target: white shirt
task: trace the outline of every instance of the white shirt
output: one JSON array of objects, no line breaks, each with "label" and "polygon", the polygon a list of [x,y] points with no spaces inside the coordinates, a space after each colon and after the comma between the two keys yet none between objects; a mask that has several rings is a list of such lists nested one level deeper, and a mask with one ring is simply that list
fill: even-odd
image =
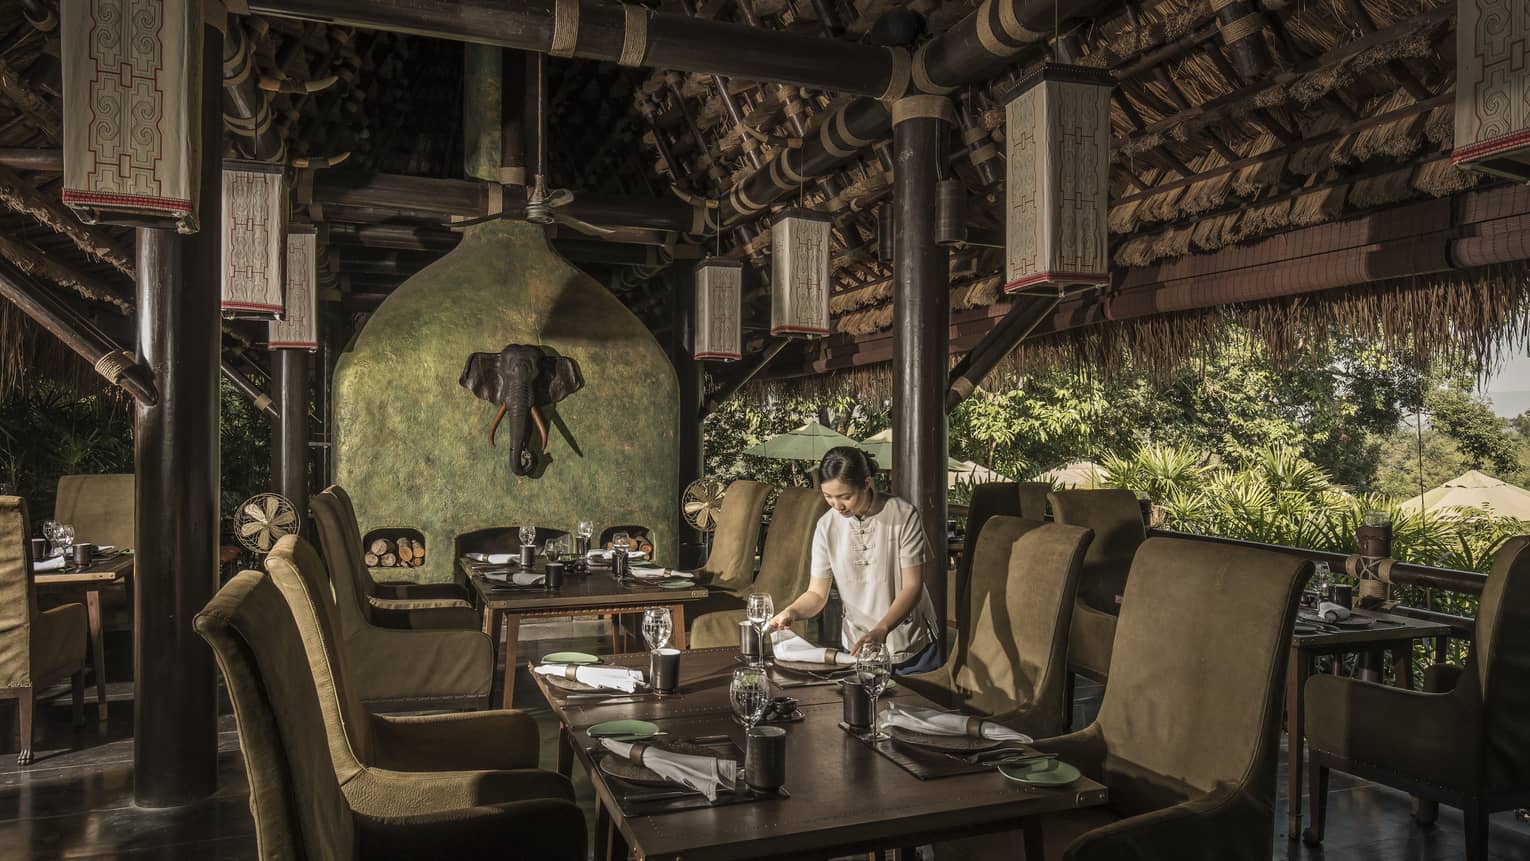
[{"label": "white shirt", "polygon": [[[865,517],[844,516],[831,509],[816,524],[810,570],[814,578],[834,580],[843,606],[842,644],[847,649],[882,619],[903,587],[902,569],[925,565],[932,557],[917,508],[895,496],[876,493]],[[890,630],[885,642],[896,664],[914,657],[931,642],[929,633],[935,621],[932,601],[926,590],[909,616]]]}]

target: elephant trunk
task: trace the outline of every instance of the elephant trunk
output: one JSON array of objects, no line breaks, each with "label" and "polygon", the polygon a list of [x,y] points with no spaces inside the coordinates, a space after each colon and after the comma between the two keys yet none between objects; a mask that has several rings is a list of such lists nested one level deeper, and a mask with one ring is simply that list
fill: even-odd
[{"label": "elephant trunk", "polygon": [[531,406],[529,382],[518,375],[509,382],[508,395],[505,403],[510,434],[510,456],[512,472],[520,477],[531,473],[531,458],[525,456],[529,433],[529,413]]}]

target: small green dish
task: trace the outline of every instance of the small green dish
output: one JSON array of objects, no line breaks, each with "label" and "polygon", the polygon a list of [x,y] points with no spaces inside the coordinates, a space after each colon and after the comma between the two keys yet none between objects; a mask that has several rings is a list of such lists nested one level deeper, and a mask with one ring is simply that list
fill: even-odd
[{"label": "small green dish", "polygon": [[640,740],[654,736],[658,731],[657,725],[651,722],[638,720],[625,719],[601,722],[591,726],[587,730],[588,735],[593,738],[620,738],[624,740]]},{"label": "small green dish", "polygon": [[600,658],[592,654],[573,651],[565,651],[552,653],[544,656],[540,662],[550,664],[595,664],[600,663]]},{"label": "small green dish", "polygon": [[1064,786],[1077,781],[1081,776],[1081,772],[1075,767],[1067,763],[1054,759],[1048,759],[1012,766],[1001,766],[997,769],[1005,778],[1020,783],[1033,786]]},{"label": "small green dish", "polygon": [[657,582],[655,585],[667,589],[676,589],[693,588],[695,585],[694,581],[681,578],[677,578]]}]

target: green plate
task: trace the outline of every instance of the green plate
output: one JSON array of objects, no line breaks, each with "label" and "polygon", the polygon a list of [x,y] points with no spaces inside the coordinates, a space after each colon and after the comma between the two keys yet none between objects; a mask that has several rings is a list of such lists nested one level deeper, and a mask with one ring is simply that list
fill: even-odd
[{"label": "green plate", "polygon": [[[887,692],[895,689],[898,685],[895,679],[889,678],[886,683],[883,690],[883,695],[886,696]],[[836,680],[836,684],[843,686],[847,680],[842,678]]]},{"label": "green plate", "polygon": [[695,585],[694,581],[681,578],[677,578],[657,582],[656,585],[662,588],[671,589],[693,588]]},{"label": "green plate", "polygon": [[586,730],[591,738],[621,738],[625,740],[650,738],[658,732],[658,728],[656,724],[646,721],[628,719],[607,721],[593,725]]},{"label": "green plate", "polygon": [[1055,759],[1051,759],[1013,766],[1000,766],[998,770],[1004,777],[1023,784],[1035,786],[1061,786],[1070,784],[1081,778],[1081,773],[1076,767]]},{"label": "green plate", "polygon": [[572,651],[566,651],[553,653],[543,656],[541,663],[569,664],[596,664],[601,661],[597,656],[587,653]]}]

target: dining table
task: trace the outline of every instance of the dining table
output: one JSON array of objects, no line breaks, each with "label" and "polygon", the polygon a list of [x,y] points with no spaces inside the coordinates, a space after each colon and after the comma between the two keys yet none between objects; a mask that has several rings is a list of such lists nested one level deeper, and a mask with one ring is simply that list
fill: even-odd
[{"label": "dining table", "polygon": [[[698,582],[679,588],[663,587],[654,582],[635,579],[618,582],[608,568],[592,567],[585,573],[566,572],[557,591],[548,591],[540,585],[520,586],[487,578],[482,562],[461,556],[458,563],[474,590],[476,602],[482,609],[483,631],[490,636],[495,659],[503,625],[505,656],[501,708],[509,708],[513,702],[518,656],[518,637],[523,619],[542,617],[618,617],[656,607],[667,608],[671,613],[675,646],[685,648],[685,606],[705,598],[711,593],[707,587]],[[539,558],[531,570],[535,573],[545,573],[545,562]]]},{"label": "dining table", "polygon": [[[786,733],[785,792],[748,803],[704,804],[697,796],[671,810],[627,813],[622,804],[635,798],[620,778],[610,776],[598,765],[605,754],[587,730],[611,720],[646,720],[657,726],[663,738],[682,741],[720,740],[741,754],[746,730],[733,714],[728,690],[733,671],[743,660],[736,649],[724,647],[684,651],[675,693],[570,692],[547,675],[532,674],[560,724],[559,770],[568,775],[576,761],[591,774],[598,810],[595,839],[597,859],[626,858],[630,849],[639,859],[739,859],[777,857],[823,858],[912,847],[948,839],[1021,829],[1028,857],[1039,857],[1046,816],[1107,803],[1108,789],[1084,775],[1067,786],[1041,787],[1013,782],[990,766],[923,780],[842,726],[841,671],[807,674],[767,668],[775,683],[788,675],[803,678],[803,684],[773,691],[796,698],[799,718],[778,724]],[[935,707],[906,686],[892,685],[883,700]],[[601,663],[647,669],[647,652],[604,657]]]},{"label": "dining table", "polygon": [[[1288,735],[1287,758],[1288,838],[1297,840],[1301,835],[1302,806],[1299,802],[1302,797],[1305,759],[1304,689],[1320,655],[1389,652],[1394,665],[1394,680],[1399,686],[1411,687],[1413,645],[1417,640],[1449,636],[1453,629],[1447,624],[1376,610],[1352,609],[1351,617],[1356,623],[1313,622],[1305,609],[1297,617],[1297,628],[1290,643],[1285,704]],[[1335,657],[1335,672],[1342,666],[1342,661]]]},{"label": "dining table", "polygon": [[134,569],[134,556],[130,550],[124,550],[108,555],[98,556],[89,565],[79,566],[69,562],[61,569],[33,573],[33,583],[40,590],[64,597],[81,599],[86,607],[88,632],[90,637],[92,669],[96,688],[98,720],[104,723],[108,718],[101,594],[104,589],[122,585],[131,597],[131,581]]}]

